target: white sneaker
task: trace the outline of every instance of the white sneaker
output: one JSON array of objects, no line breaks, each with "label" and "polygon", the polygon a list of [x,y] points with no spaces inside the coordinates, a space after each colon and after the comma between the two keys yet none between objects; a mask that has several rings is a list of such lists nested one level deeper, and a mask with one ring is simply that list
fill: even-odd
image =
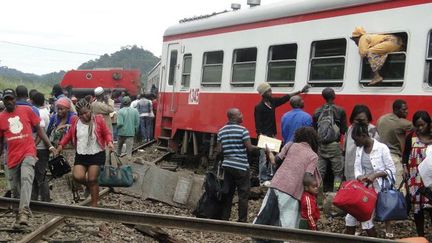
[{"label": "white sneaker", "polygon": [[270,187],[271,183],[271,181],[264,181],[264,182],[259,185],[265,187]]}]

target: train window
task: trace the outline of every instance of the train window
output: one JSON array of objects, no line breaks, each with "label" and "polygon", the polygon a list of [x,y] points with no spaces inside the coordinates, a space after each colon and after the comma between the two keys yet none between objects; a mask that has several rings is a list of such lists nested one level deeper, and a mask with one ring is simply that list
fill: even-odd
[{"label": "train window", "polygon": [[185,54],[183,57],[183,64],[182,75],[182,79],[181,84],[182,88],[189,88],[190,86],[190,75],[191,71],[192,55],[190,54]]},{"label": "train window", "polygon": [[310,70],[308,83],[313,87],[340,87],[343,83],[345,62],[346,48],[346,39],[331,39],[333,40],[314,41],[312,44],[311,49]]},{"label": "train window", "polygon": [[214,51],[212,52],[205,52],[203,58],[202,79],[201,84],[204,86],[220,86],[221,82],[222,75],[223,61],[223,57],[224,55],[223,51]]},{"label": "train window", "polygon": [[169,73],[168,84],[173,86],[175,77],[175,72],[177,64],[177,50],[172,50],[171,52],[170,59]]},{"label": "train window", "polygon": [[429,86],[432,86],[432,30],[429,34],[428,43],[428,47],[426,61],[426,80]]},{"label": "train window", "polygon": [[231,83],[234,85],[240,85],[253,86],[255,79],[255,73],[257,53],[257,48],[246,48],[244,49],[238,49],[234,50],[233,57],[232,76]]},{"label": "train window", "polygon": [[274,86],[285,86],[292,87],[294,84],[296,64],[297,50],[297,44],[286,44],[280,45],[270,46],[269,51],[268,61],[267,68],[267,81]]},{"label": "train window", "polygon": [[[408,39],[406,33],[392,33],[392,35],[395,35],[401,38],[403,45],[401,50],[397,52],[388,53],[385,63],[379,71],[380,75],[384,78],[383,81],[372,86],[377,87],[401,87],[403,84],[405,71],[406,55],[406,48]],[[366,87],[369,82],[373,79],[373,73],[367,58],[363,58],[362,62],[361,71],[361,77],[360,84]]]}]

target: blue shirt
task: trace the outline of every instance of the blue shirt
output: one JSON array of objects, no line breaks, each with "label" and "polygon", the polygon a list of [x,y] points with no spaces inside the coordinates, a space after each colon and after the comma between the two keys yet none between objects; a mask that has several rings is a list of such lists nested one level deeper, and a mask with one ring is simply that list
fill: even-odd
[{"label": "blue shirt", "polygon": [[282,130],[282,135],[284,143],[285,144],[288,142],[293,141],[295,132],[298,128],[306,126],[312,126],[312,119],[311,115],[310,115],[299,108],[296,108],[286,113],[282,116],[281,124]]},{"label": "blue shirt", "polygon": [[29,106],[35,114],[39,117],[40,117],[39,109],[37,107],[30,103],[26,101],[20,101],[16,100],[16,105],[25,106]]},{"label": "blue shirt", "polygon": [[248,130],[244,127],[237,124],[229,123],[222,127],[219,131],[217,135],[217,141],[221,144],[223,152],[224,158],[222,165],[224,167],[229,167],[237,169],[246,171],[249,167],[248,159],[247,154],[247,150],[244,142],[250,138]]}]

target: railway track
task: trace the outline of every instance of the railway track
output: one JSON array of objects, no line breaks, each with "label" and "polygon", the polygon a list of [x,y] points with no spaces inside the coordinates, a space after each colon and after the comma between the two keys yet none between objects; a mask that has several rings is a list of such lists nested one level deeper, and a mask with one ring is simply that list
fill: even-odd
[{"label": "railway track", "polygon": [[[56,228],[57,228],[64,224],[64,222],[66,218],[65,216],[58,216],[53,218],[44,224],[39,227],[35,230],[28,234],[19,241],[17,242],[22,243],[31,243],[36,242],[43,239],[46,236],[51,234],[55,232]],[[102,197],[108,194],[110,190],[109,188],[106,188],[101,191],[100,190],[99,196]],[[87,199],[79,203],[78,205],[83,206],[88,205],[90,202],[90,198],[87,198]]]},{"label": "railway track", "polygon": [[[44,220],[45,222],[38,227],[34,229],[30,229],[32,231],[21,238],[18,242],[26,243],[27,242],[37,242],[50,235],[54,233],[56,229],[64,224],[66,217],[61,215],[50,219]],[[150,147],[155,141],[152,141],[139,145],[132,149],[134,153],[135,153],[144,148]],[[6,228],[2,230],[18,233],[17,234],[27,233],[29,229],[23,230],[25,231],[6,229]],[[106,196],[110,192],[110,188],[104,188],[100,193],[100,197]],[[83,206],[87,205],[91,200],[88,198],[77,205]],[[163,155],[157,158],[157,160],[161,160],[167,156],[165,152]],[[122,154],[121,157],[125,156],[125,154]],[[0,241],[4,241],[1,238]]]},{"label": "railway track", "polygon": [[[256,238],[266,236],[267,239],[301,242],[325,242],[332,243],[336,242],[340,243],[363,242],[389,243],[397,241],[390,240],[348,235],[323,232],[292,229],[270,226],[214,220],[177,216],[146,213],[131,211],[101,208],[65,205],[41,202],[32,202],[31,207],[34,212],[57,215],[63,217],[71,217],[124,223],[131,224],[154,226],[187,230],[216,232],[233,234]],[[7,208],[19,205],[19,200],[0,197],[0,208]]]}]

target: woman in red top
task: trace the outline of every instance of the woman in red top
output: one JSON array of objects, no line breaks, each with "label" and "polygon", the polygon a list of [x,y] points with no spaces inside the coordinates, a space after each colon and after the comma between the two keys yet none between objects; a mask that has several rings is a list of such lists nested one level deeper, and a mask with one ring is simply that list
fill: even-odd
[{"label": "woman in red top", "polygon": [[[411,202],[412,208],[414,212],[414,218],[417,232],[419,236],[424,236],[424,206],[428,201],[428,199],[416,191],[424,185],[418,170],[418,165],[425,159],[426,155],[427,143],[432,140],[432,137],[430,133],[431,129],[431,118],[427,111],[417,111],[413,116],[412,122],[415,127],[415,132],[410,133],[406,138],[405,147],[402,161],[404,169],[404,176],[407,181]],[[431,212],[428,213],[432,216]]]},{"label": "woman in red top", "polygon": [[61,151],[66,144],[71,141],[76,150],[75,159],[75,163],[73,169],[73,177],[75,181],[88,187],[91,197],[91,206],[97,206],[99,191],[98,178],[101,164],[102,166],[105,161],[105,148],[107,145],[112,152],[114,149],[111,133],[102,116],[92,114],[89,101],[82,99],[77,102],[76,108],[78,113],[78,117],[74,117],[70,128],[59,144],[58,150]]}]

